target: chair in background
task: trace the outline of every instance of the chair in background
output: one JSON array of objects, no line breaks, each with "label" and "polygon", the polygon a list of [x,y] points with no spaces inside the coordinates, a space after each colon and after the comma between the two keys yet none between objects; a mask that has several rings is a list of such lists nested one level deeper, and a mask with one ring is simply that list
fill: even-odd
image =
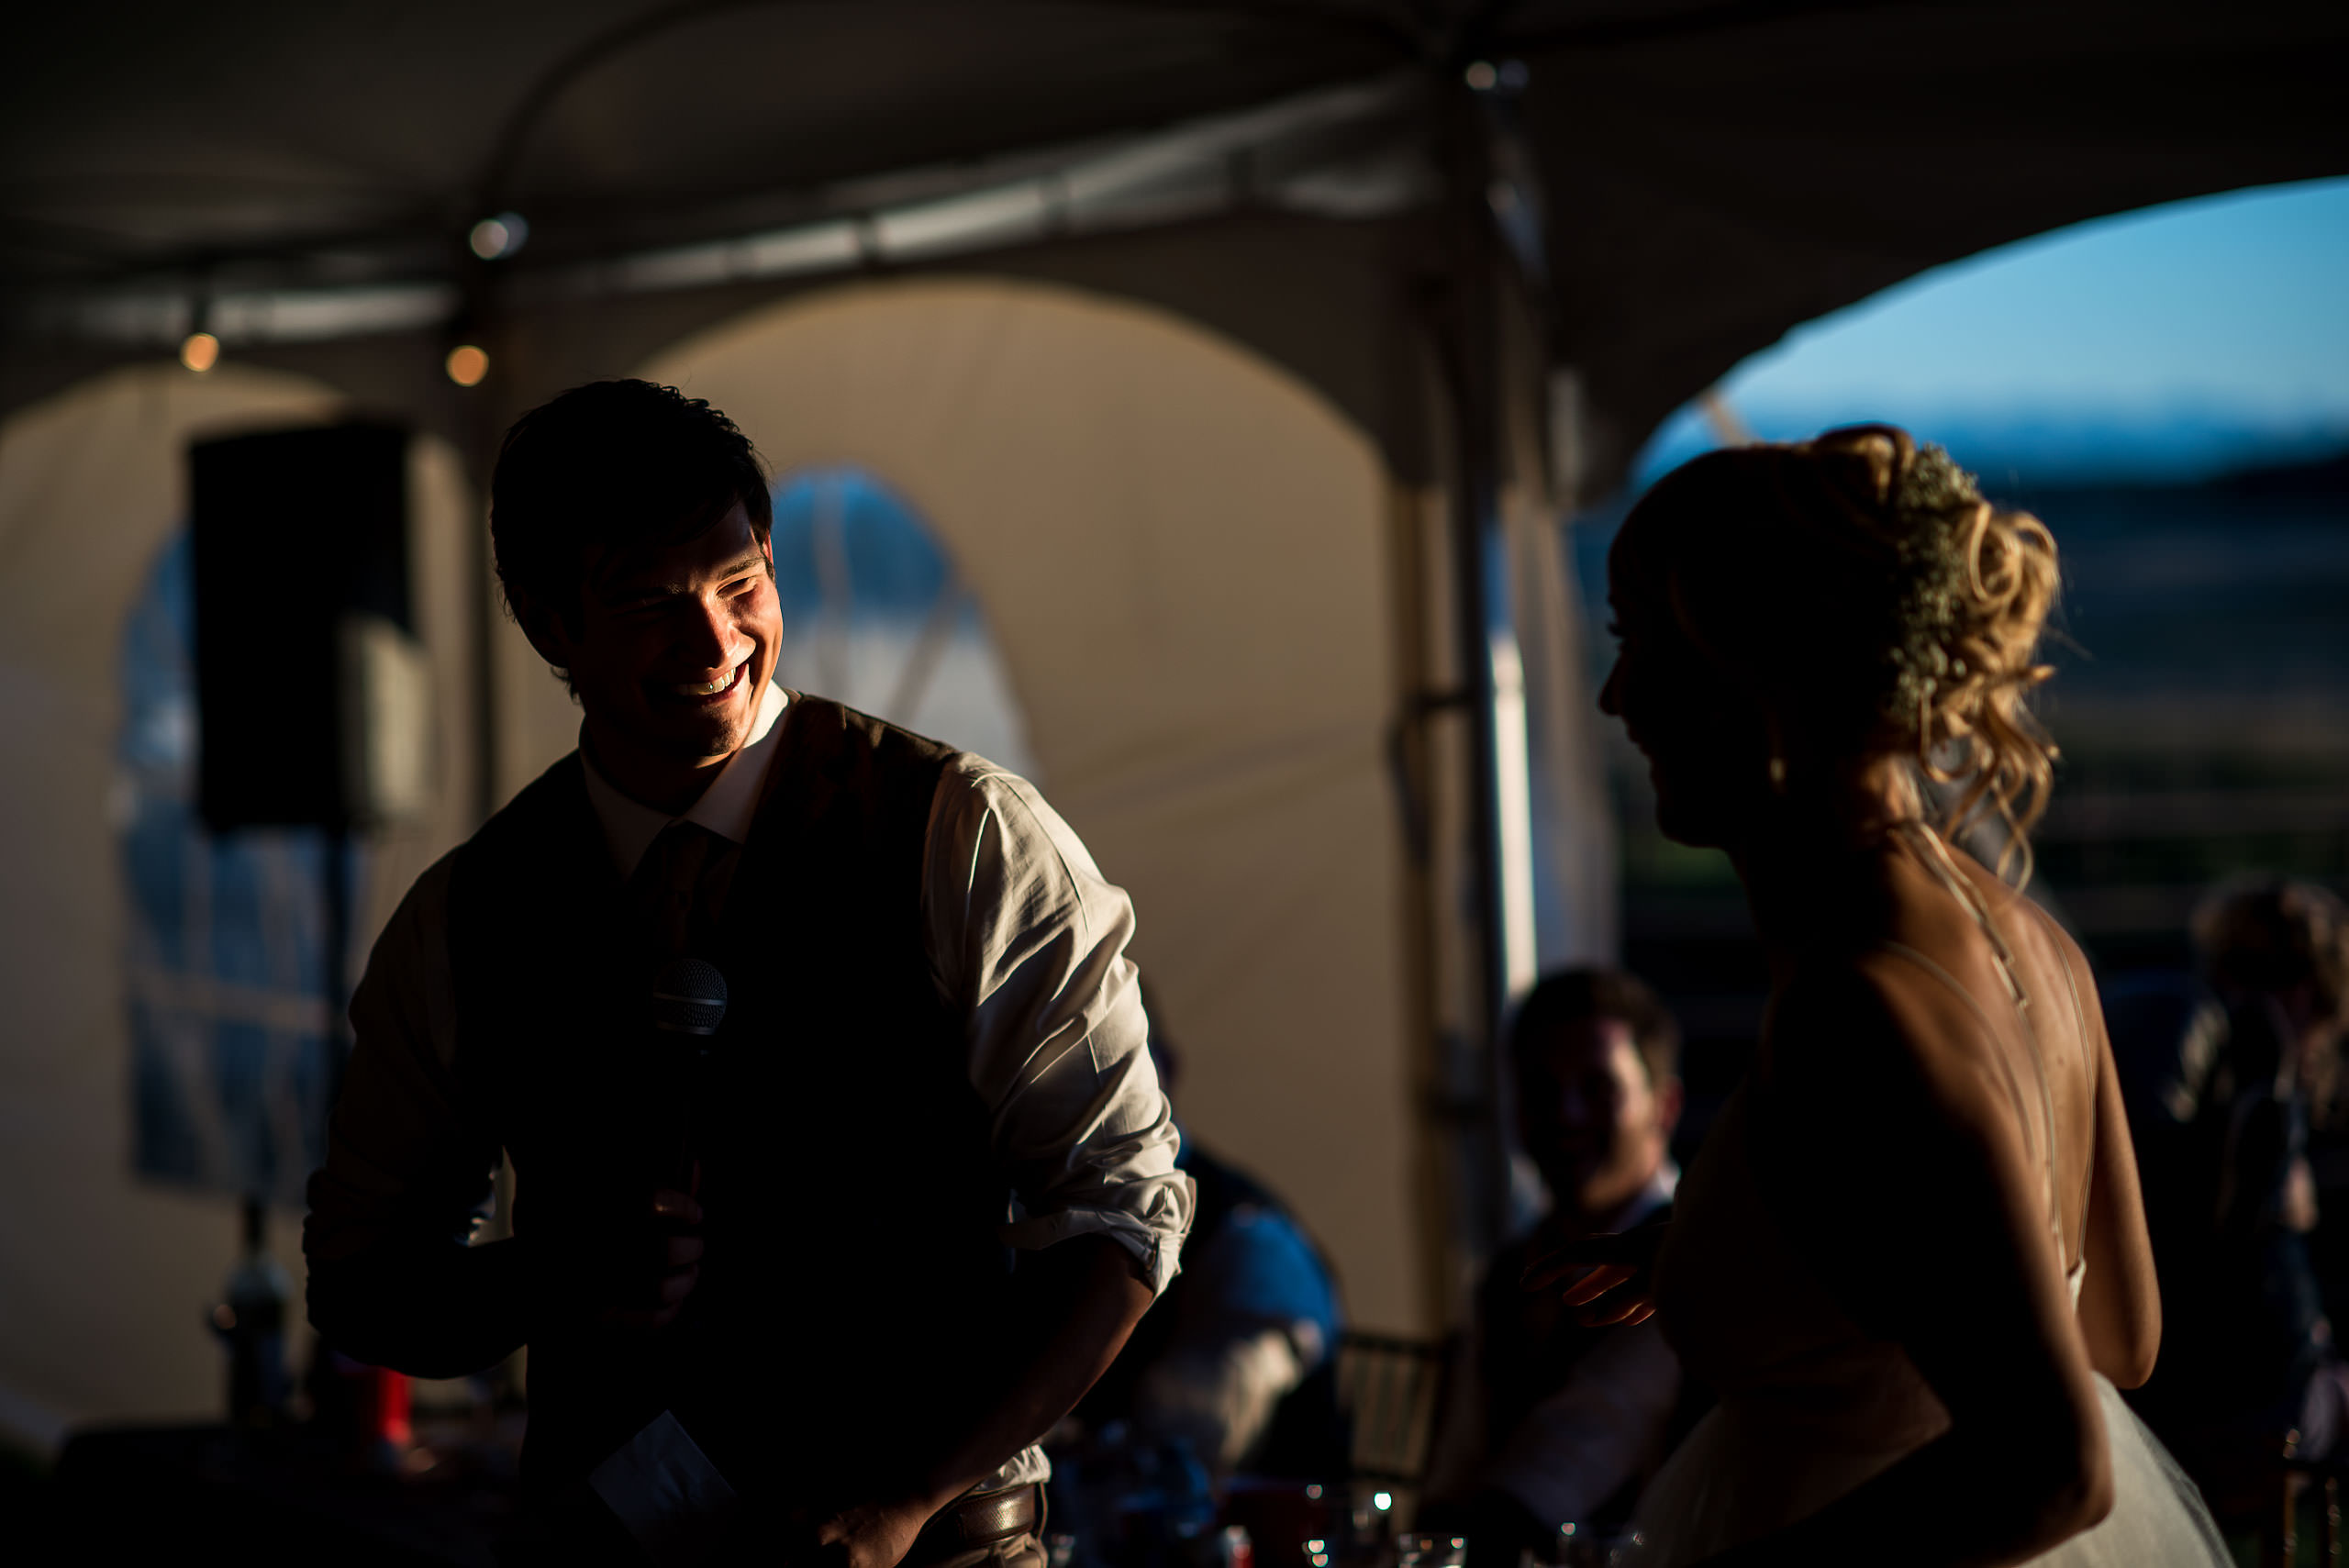
[{"label": "chair in background", "polygon": [[1447,1360],[1442,1342],[1348,1331],[1341,1336],[1337,1363],[1339,1405],[1349,1429],[1351,1480],[1387,1485],[1413,1499],[1425,1477]]}]

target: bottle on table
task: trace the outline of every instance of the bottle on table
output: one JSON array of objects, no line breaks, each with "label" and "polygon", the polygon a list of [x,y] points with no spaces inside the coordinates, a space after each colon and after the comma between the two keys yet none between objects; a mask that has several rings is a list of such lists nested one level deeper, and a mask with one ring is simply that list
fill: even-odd
[{"label": "bottle on table", "polygon": [[247,1197],[242,1209],[242,1254],[228,1277],[222,1300],[211,1309],[211,1325],[228,1351],[228,1419],[232,1426],[249,1428],[275,1426],[284,1420],[289,1389],[284,1345],[286,1318],[292,1296],[291,1279],[267,1251],[267,1213],[260,1197]]}]

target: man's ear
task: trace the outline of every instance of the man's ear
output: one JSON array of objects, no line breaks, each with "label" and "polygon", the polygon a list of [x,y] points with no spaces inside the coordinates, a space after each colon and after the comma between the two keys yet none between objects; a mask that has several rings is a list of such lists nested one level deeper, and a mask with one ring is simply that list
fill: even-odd
[{"label": "man's ear", "polygon": [[1684,1106],[1684,1092],[1682,1083],[1675,1075],[1658,1087],[1655,1094],[1658,1127],[1667,1142],[1675,1130]]},{"label": "man's ear", "polygon": [[536,652],[552,668],[568,671],[572,666],[573,643],[562,617],[551,610],[543,599],[526,590],[509,586],[507,591],[507,602],[521,629]]}]

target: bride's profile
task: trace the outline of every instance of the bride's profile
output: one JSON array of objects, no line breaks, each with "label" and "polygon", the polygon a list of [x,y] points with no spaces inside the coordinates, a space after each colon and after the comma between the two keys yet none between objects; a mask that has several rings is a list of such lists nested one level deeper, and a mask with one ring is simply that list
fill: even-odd
[{"label": "bride's profile", "polygon": [[[2096,991],[2082,952],[2017,886],[2029,874],[2028,830],[2046,799],[2054,753],[2022,701],[2047,674],[2034,652],[2058,583],[2054,539],[2036,518],[1992,507],[1943,450],[1875,425],[1705,455],[1660,481],[1626,520],[1609,559],[1620,656],[1600,700],[1648,760],[1664,833],[1730,852],[1772,962],[1773,993],[1753,1068],[1707,1138],[1656,1251],[1639,1238],[1560,1258],[1528,1277],[1606,1322],[1657,1311],[1688,1373],[1720,1396],[1642,1499],[1642,1562],[2156,1565],[2231,1562],[2199,1495],[2116,1394],[2150,1375],[2161,1327],[2136,1170]],[[1994,872],[1951,844],[1965,824],[1988,815],[2009,849]]]}]

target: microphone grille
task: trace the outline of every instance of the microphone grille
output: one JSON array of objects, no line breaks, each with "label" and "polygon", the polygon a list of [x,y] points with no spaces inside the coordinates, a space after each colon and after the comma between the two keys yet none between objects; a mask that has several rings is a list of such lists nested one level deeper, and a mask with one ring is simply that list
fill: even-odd
[{"label": "microphone grille", "polygon": [[687,957],[673,960],[662,967],[654,980],[651,993],[654,1028],[663,1032],[706,1037],[714,1033],[724,1018],[728,1001],[728,985],[720,971],[704,960]]}]

